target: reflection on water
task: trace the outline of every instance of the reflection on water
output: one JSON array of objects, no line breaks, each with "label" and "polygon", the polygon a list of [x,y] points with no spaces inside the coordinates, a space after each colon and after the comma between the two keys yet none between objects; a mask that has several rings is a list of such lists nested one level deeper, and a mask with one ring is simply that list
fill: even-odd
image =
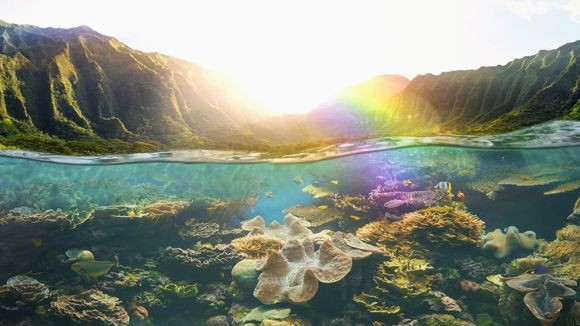
[{"label": "reflection on water", "polygon": [[[564,324],[575,318],[572,313],[574,282],[579,279],[578,198],[580,186],[580,147],[510,148],[505,141],[503,148],[427,146],[382,150],[376,141],[372,151],[311,162],[258,163],[258,156],[249,157],[253,164],[172,162],[176,153],[147,155],[141,158],[158,162],[126,164],[94,164],[126,161],[128,157],[90,159],[49,157],[70,165],[7,156],[0,158],[0,284],[9,283],[0,287],[0,323],[27,320],[35,324],[61,325],[66,323],[103,321],[114,324],[201,325],[208,319],[236,324],[261,323],[264,319],[287,320],[287,325],[314,324],[383,323],[387,326],[413,320],[430,325],[462,325],[466,323],[509,325],[531,325],[539,319],[524,296],[549,280],[565,293],[562,311],[542,302],[556,293],[535,297],[547,321]],[[533,290],[518,291],[519,281],[539,283]],[[232,154],[214,152],[214,156],[230,162]],[[509,284],[496,280],[502,276],[519,277]],[[81,312],[91,308],[97,310],[99,317]],[[270,267],[255,268],[275,257]],[[567,279],[554,282],[552,275]],[[534,144],[550,142],[526,139]]]}]

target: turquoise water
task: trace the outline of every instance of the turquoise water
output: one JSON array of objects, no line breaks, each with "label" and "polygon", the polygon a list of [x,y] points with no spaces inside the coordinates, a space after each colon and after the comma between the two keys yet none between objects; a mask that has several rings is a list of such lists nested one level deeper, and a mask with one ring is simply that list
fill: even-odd
[{"label": "turquoise water", "polygon": [[[63,295],[74,295],[93,289],[118,298],[133,324],[173,325],[203,325],[208,318],[241,324],[231,309],[239,309],[241,316],[261,304],[249,289],[232,288],[231,268],[242,257],[208,268],[167,265],[160,254],[167,246],[200,252],[245,236],[247,232],[239,229],[242,223],[257,216],[263,217],[266,224],[276,221],[283,224],[287,212],[292,212],[315,232],[325,230],[355,233],[372,221],[388,221],[393,228],[411,217],[407,214],[431,207],[449,207],[472,214],[485,223],[483,233],[515,226],[521,231],[533,231],[538,239],[555,242],[556,231],[576,221],[571,217],[580,192],[580,149],[576,130],[572,128],[566,137],[520,136],[493,141],[454,138],[452,146],[424,144],[429,143],[450,143],[449,139],[398,139],[343,145],[294,156],[273,159],[262,154],[179,152],[127,157],[77,158],[10,152],[0,159],[0,285],[14,275],[26,275],[46,284],[52,295],[10,306],[15,294],[4,296],[0,286],[0,306],[16,309],[0,309],[0,325],[14,325],[22,321],[46,325],[73,324],[74,318],[58,310],[54,303]],[[303,324],[345,325],[354,323],[395,325],[407,319],[421,321],[434,314],[450,316],[458,322],[482,324],[488,316],[497,325],[532,325],[538,322],[523,306],[522,299],[515,294],[512,304],[519,317],[507,317],[500,299],[503,288],[494,293],[470,292],[458,288],[459,280],[473,281],[484,287],[486,274],[475,277],[456,264],[468,258],[493,267],[488,274],[507,274],[505,268],[519,258],[539,254],[555,275],[576,275],[557,271],[564,263],[540,251],[540,244],[530,250],[515,251],[502,259],[476,245],[470,248],[450,247],[445,253],[458,259],[452,262],[441,258],[436,246],[420,256],[446,277],[429,282],[430,291],[440,291],[460,302],[462,312],[407,308],[418,304],[384,295],[389,304],[402,306],[399,313],[376,313],[351,299],[363,291],[373,291],[373,272],[381,262],[396,261],[395,257],[377,253],[362,262],[355,261],[353,266],[364,266],[362,274],[351,271],[341,282],[321,285],[319,293],[306,304],[284,301],[274,307],[291,308],[292,315],[283,319]],[[72,269],[64,252],[74,248],[92,251],[97,261],[112,261],[116,255],[120,262],[102,275],[90,277]],[[388,192],[444,194],[438,201],[421,206],[409,201],[378,203],[369,199],[377,189]],[[184,206],[147,220],[146,206],[159,202],[168,203],[185,202]],[[220,230],[206,236],[182,236],[193,225],[215,222]],[[195,285],[199,292],[191,297],[182,297],[165,289],[167,284]],[[360,211],[338,206],[340,198],[361,197],[367,207]],[[567,299],[555,323],[564,325],[575,318],[568,311],[574,300]],[[50,211],[64,214],[68,222],[48,221],[43,214]],[[317,218],[332,211],[334,216],[318,226]],[[328,193],[320,198],[306,191],[308,187]],[[323,300],[337,295],[339,299],[330,308]],[[430,294],[423,293],[412,300],[427,302]],[[453,281],[446,276],[452,269],[461,274]],[[147,317],[141,320],[137,306],[146,309]],[[135,284],[128,281],[129,275],[138,275]],[[483,296],[485,307],[477,306],[479,296]],[[421,243],[424,239],[418,236],[412,240]],[[232,234],[223,230],[240,230]]]}]

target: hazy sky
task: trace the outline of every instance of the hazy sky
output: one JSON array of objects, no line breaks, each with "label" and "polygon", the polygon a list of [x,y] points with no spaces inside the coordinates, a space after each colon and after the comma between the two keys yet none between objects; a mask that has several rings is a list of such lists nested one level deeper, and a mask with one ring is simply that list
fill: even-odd
[{"label": "hazy sky", "polygon": [[0,18],[9,22],[58,27],[87,25],[104,34],[112,36],[139,50],[160,52],[195,62],[226,73],[240,82],[250,95],[276,112],[305,112],[346,86],[383,73],[401,74],[410,78],[418,74],[502,64],[512,59],[580,39],[580,0],[397,0],[371,1],[231,0],[183,1],[109,0],[90,1],[76,0],[0,0]]}]

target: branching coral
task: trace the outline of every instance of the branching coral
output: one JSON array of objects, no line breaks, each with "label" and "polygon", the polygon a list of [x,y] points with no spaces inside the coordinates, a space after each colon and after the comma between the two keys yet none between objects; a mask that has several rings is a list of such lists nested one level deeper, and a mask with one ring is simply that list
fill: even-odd
[{"label": "branching coral", "polygon": [[230,244],[240,252],[246,254],[250,258],[260,258],[268,255],[270,251],[275,251],[281,249],[284,245],[284,241],[280,239],[257,234],[259,235],[252,235],[236,239],[234,239]]},{"label": "branching coral", "polygon": [[329,240],[322,243],[319,250],[315,253],[313,242],[306,238],[301,242],[294,239],[288,241],[282,250],[270,253],[268,258],[257,264],[257,270],[262,271],[253,295],[265,304],[272,304],[285,301],[296,302],[306,302],[314,297],[318,289],[318,282],[331,283],[339,281],[349,273],[352,266],[352,258],[340,250]]},{"label": "branching coral", "polygon": [[505,233],[498,228],[482,237],[482,248],[494,251],[495,258],[503,258],[511,254],[515,249],[534,250],[537,244],[536,234],[532,231],[528,231],[521,233],[519,231],[515,226],[509,226]]},{"label": "branching coral", "polygon": [[30,277],[21,275],[11,277],[7,280],[6,285],[0,286],[0,308],[8,310],[17,310],[20,308],[27,306],[34,305],[41,302],[49,297],[49,290],[46,285]]},{"label": "branching coral", "polygon": [[58,297],[56,301],[52,302],[51,306],[58,315],[69,318],[74,321],[80,323],[100,323],[110,325],[128,325],[130,319],[128,313],[122,306],[118,298],[112,297],[105,294],[100,291],[92,289],[76,295],[67,295]]}]

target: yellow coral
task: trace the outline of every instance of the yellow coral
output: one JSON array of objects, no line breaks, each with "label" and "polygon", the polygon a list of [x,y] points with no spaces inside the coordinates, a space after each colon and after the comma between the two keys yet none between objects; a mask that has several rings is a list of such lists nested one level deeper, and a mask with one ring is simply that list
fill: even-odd
[{"label": "yellow coral", "polygon": [[284,241],[280,239],[266,236],[264,235],[253,235],[235,239],[230,244],[240,252],[246,254],[250,258],[259,258],[264,257],[268,255],[270,251],[280,250],[284,245]]},{"label": "yellow coral", "polygon": [[539,254],[549,259],[555,263],[555,270],[554,274],[558,276],[568,278],[574,280],[580,279],[580,226],[576,225],[568,225],[556,232],[556,240],[544,244],[540,247]]},{"label": "yellow coral", "polygon": [[453,207],[433,207],[406,214],[401,221],[392,222],[384,221],[372,222],[359,229],[356,234],[358,238],[366,242],[372,243],[385,250],[387,254],[396,248],[403,251],[410,251],[412,247],[421,252],[419,241],[426,241],[429,246],[445,246],[478,245],[483,231],[484,222],[472,214]]},{"label": "yellow coral", "polygon": [[174,216],[180,213],[188,207],[190,203],[185,201],[168,201],[162,200],[150,204],[142,208],[141,208],[140,212],[144,217],[153,219],[157,219]]}]

